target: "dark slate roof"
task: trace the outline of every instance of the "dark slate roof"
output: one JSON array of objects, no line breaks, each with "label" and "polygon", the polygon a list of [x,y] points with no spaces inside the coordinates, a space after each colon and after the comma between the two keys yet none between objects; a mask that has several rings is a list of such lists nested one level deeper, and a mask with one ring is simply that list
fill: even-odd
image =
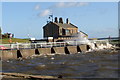
[{"label": "dark slate roof", "polygon": [[[76,36],[80,33],[78,32],[73,34],[72,35],[72,36]],[[80,32],[86,35],[87,36],[89,35],[81,31]]]},{"label": "dark slate roof", "polygon": [[79,32],[81,32],[87,36],[89,35],[87,34],[82,31]]},{"label": "dark slate roof", "polygon": [[53,23],[59,26],[59,27],[68,28],[78,28],[78,27],[70,23],[69,24],[65,23],[61,24],[63,23],[55,23],[55,22]]},{"label": "dark slate roof", "polygon": [[67,28],[79,28],[71,23],[67,24],[68,23],[63,23],[62,25],[62,23],[50,22],[48,23],[44,26],[43,27],[43,28],[49,24],[54,24],[60,27]]}]

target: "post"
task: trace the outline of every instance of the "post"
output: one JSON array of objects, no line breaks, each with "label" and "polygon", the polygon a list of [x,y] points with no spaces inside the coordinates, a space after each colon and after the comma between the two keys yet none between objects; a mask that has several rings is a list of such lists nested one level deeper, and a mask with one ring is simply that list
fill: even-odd
[{"label": "post", "polygon": [[109,41],[108,41],[110,44],[111,40],[110,42],[111,38],[109,35]]},{"label": "post", "polygon": [[13,44],[11,44],[11,50],[13,48]]},{"label": "post", "polygon": [[35,44],[34,42],[35,46],[35,50],[37,47],[36,42]]},{"label": "post", "polygon": [[19,50],[19,44],[17,43],[16,42],[17,46],[17,50]]}]

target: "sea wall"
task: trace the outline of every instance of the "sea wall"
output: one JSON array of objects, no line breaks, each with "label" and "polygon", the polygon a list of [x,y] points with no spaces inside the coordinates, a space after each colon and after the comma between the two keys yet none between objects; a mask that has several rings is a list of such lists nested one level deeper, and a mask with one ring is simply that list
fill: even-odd
[{"label": "sea wall", "polygon": [[54,50],[56,54],[65,54],[65,50],[63,49],[66,47],[53,47]]},{"label": "sea wall", "polygon": [[2,50],[0,51],[0,55],[2,59],[3,60],[14,59],[21,58],[19,57],[23,58],[32,57],[30,56],[37,54],[35,55],[40,55],[40,54],[44,55],[55,54],[75,54],[79,52],[84,52],[89,50],[90,46],[86,45],[81,45],[77,46],[72,46],[58,47],[44,48],[30,49],[26,49],[12,50]]},{"label": "sea wall", "polygon": [[2,60],[13,59],[17,59],[17,50],[4,50],[2,51],[1,51],[0,55],[1,53],[1,56]]},{"label": "sea wall", "polygon": [[22,56],[22,58],[30,57],[31,56],[35,54],[35,49],[23,49],[19,50]]},{"label": "sea wall", "polygon": [[73,54],[78,53],[77,50],[77,46],[69,46],[67,47],[70,54]]},{"label": "sea wall", "polygon": [[51,48],[38,48],[39,54],[46,54],[44,55],[48,54],[51,54]]}]

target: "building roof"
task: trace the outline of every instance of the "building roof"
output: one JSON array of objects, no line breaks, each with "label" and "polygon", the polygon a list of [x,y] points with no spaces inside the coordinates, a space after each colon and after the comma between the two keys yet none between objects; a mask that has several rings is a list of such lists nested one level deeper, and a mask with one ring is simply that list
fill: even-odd
[{"label": "building roof", "polygon": [[65,23],[61,24],[63,23],[50,22],[46,24],[43,28],[47,25],[50,24],[54,24],[60,27],[65,28],[78,28],[78,27],[70,23],[69,24]]},{"label": "building roof", "polygon": [[59,26],[59,27],[68,28],[78,28],[78,27],[70,23],[69,24],[65,23],[61,24],[63,23],[55,23],[55,22],[53,23]]},{"label": "building roof", "polygon": [[79,31],[82,33],[86,35],[87,36],[89,35],[87,34],[82,31]]}]

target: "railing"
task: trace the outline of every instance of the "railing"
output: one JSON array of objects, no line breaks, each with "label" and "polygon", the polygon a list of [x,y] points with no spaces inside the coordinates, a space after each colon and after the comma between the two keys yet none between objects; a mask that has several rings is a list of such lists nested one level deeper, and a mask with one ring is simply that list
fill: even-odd
[{"label": "railing", "polygon": [[50,42],[46,43],[48,42],[42,43],[23,43],[9,44],[0,44],[0,46],[2,46],[8,49],[23,49],[26,48],[24,49],[28,48],[26,49],[40,48],[54,47],[59,47],[72,46],[70,45],[76,46],[74,45],[88,44],[90,42],[92,43],[105,43],[109,41],[107,40],[89,40],[89,42],[88,42],[84,41],[73,41],[59,42]]},{"label": "railing", "polygon": [[98,43],[103,44],[109,42],[109,40],[107,39],[105,40],[90,40],[90,42],[94,43]]},{"label": "railing", "polygon": [[47,43],[48,42],[44,43],[23,43],[9,44],[0,44],[0,46],[1,46],[7,49],[22,49],[26,48],[30,49],[35,48],[40,48],[53,47],[62,47],[67,45],[66,42],[51,42]]}]

